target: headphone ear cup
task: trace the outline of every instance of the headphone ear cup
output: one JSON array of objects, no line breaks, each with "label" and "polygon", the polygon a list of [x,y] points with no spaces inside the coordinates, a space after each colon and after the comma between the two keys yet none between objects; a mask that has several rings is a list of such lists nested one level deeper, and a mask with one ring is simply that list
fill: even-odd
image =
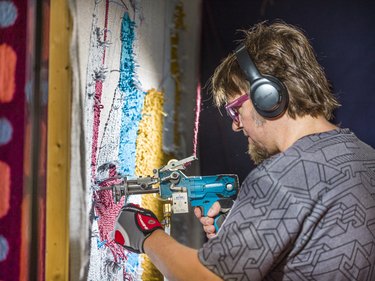
[{"label": "headphone ear cup", "polygon": [[250,56],[245,45],[241,44],[236,50],[235,53],[238,63],[250,84],[250,98],[256,110],[262,117],[270,119],[279,117],[286,111],[289,100],[288,92],[284,84],[275,77],[270,75],[262,75],[257,68]]},{"label": "headphone ear cup", "polygon": [[250,98],[256,110],[262,117],[271,119],[276,118],[282,115],[286,110],[288,105],[289,99],[288,93],[286,88],[283,83],[276,78],[272,76],[268,75],[263,75],[262,77],[252,82],[250,89]]}]

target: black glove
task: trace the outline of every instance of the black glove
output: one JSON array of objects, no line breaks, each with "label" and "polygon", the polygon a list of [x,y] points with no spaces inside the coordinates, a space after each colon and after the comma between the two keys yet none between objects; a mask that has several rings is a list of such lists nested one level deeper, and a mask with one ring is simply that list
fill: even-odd
[{"label": "black glove", "polygon": [[149,210],[144,209],[137,205],[131,203],[124,206],[121,210],[116,220],[114,232],[114,238],[115,242],[121,245],[130,251],[137,253],[144,253],[143,245],[145,240],[151,233],[157,229],[163,229],[162,225],[158,220],[154,213]]}]

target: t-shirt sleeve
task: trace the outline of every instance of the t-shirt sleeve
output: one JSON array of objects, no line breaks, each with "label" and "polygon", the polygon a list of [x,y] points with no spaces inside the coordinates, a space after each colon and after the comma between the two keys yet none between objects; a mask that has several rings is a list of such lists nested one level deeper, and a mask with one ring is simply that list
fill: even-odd
[{"label": "t-shirt sleeve", "polygon": [[285,256],[289,254],[300,231],[303,222],[310,212],[309,208],[299,202],[292,196],[288,195],[287,188],[283,187],[264,170],[256,169],[244,181],[237,199],[233,207],[218,233],[215,237],[208,240],[198,252],[199,259],[206,267],[225,280],[262,280],[272,268],[276,266]]}]

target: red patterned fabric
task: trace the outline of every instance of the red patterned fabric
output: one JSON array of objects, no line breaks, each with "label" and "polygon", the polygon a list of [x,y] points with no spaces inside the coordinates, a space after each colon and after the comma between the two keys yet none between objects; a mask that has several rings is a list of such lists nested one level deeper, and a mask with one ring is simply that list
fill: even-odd
[{"label": "red patterned fabric", "polygon": [[26,49],[27,13],[27,5],[22,1],[0,1],[0,198],[0,243],[0,280],[21,280],[25,277],[28,263],[27,253],[23,252],[28,246],[22,238],[22,210],[27,206],[27,202],[23,201],[25,195],[23,190],[24,170],[25,116],[25,108],[26,98],[25,94],[26,82]]}]

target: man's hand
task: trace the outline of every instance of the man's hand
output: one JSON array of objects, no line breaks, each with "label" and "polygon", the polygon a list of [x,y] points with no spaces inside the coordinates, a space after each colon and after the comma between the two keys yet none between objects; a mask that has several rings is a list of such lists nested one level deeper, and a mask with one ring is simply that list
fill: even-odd
[{"label": "man's hand", "polygon": [[197,206],[194,210],[195,216],[199,219],[203,226],[203,228],[206,233],[207,238],[211,238],[215,236],[216,234],[216,230],[214,224],[215,217],[221,214],[221,216],[216,223],[220,227],[233,204],[233,200],[228,198],[223,198],[225,199],[220,199],[212,205],[212,206],[207,213],[207,217],[203,217],[202,210],[198,207]]},{"label": "man's hand", "polygon": [[123,246],[127,249],[133,252],[140,253],[144,253],[143,244],[147,237],[151,235],[151,233],[157,229],[163,229],[162,225],[158,220],[154,213],[149,210],[142,208],[137,205],[133,204],[126,204],[121,210],[116,220],[114,232],[114,238],[115,242]]}]

